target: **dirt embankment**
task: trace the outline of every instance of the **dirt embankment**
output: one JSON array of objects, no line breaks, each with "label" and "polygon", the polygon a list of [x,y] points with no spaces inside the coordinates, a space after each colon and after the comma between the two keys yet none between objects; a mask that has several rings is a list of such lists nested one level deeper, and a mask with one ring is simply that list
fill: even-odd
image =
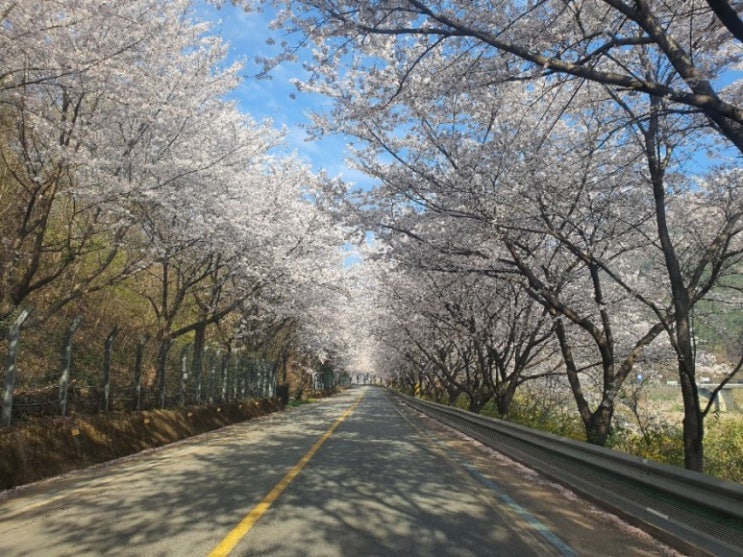
[{"label": "dirt embankment", "polygon": [[104,462],[184,439],[188,437],[280,410],[282,406],[278,400],[268,400],[235,402],[218,406],[205,406],[168,410],[161,410],[81,416],[38,418],[0,430],[0,491],[64,473],[76,469]]}]

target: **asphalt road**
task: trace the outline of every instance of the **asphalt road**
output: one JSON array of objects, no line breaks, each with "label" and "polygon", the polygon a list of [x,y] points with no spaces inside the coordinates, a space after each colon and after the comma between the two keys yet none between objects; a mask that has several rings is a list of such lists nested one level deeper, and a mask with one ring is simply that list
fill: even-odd
[{"label": "asphalt road", "polygon": [[329,399],[206,434],[187,441],[0,495],[0,556],[170,555],[333,556],[623,556],[676,555],[670,550],[517,465],[389,399],[380,387],[357,387]]}]

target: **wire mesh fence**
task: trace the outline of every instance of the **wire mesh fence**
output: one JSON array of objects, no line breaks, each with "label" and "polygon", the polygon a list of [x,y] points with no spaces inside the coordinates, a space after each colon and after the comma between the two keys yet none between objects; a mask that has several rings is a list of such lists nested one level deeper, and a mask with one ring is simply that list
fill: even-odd
[{"label": "wire mesh fence", "polygon": [[[86,344],[87,353],[81,355],[76,349],[74,339],[82,321],[77,317],[66,326],[58,351],[57,366],[47,363],[47,372],[31,374],[23,367],[39,366],[38,361],[30,358],[23,365],[23,322],[26,316],[22,313],[6,331],[4,375],[5,379],[2,404],[2,425],[7,426],[14,421],[36,416],[68,415],[72,413],[87,414],[115,411],[130,411],[204,404],[213,404],[248,398],[267,398],[276,396],[277,370],[276,364],[243,351],[206,348],[202,350],[187,344],[175,347],[169,342],[166,350],[148,345],[150,339],[144,338],[116,349],[116,340],[120,330],[116,327],[106,335],[99,354],[90,354],[90,345]],[[42,361],[55,360],[50,353],[45,353]]]}]

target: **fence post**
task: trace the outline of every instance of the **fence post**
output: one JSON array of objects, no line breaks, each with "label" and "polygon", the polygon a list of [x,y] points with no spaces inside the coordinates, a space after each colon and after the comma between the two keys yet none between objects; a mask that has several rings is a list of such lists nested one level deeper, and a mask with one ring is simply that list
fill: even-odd
[{"label": "fence post", "polygon": [[203,358],[203,354],[197,354],[198,347],[195,343],[193,347],[192,368],[194,373],[195,389],[195,401],[197,405],[201,404],[202,392],[202,378]]},{"label": "fence post", "polygon": [[136,350],[135,369],[135,375],[134,379],[135,383],[135,410],[141,410],[141,384],[144,353],[145,346],[149,339],[149,335],[146,335],[141,338]]},{"label": "fence post", "polygon": [[269,398],[269,391],[270,371],[262,360],[261,360],[259,364],[260,376],[261,383],[260,388],[260,396],[263,398]]},{"label": "fence post", "polygon": [[221,395],[220,399],[222,403],[227,401],[227,393],[228,377],[229,367],[230,353],[229,351],[222,357],[221,368]]},{"label": "fence post", "polygon": [[237,400],[238,396],[238,390],[240,377],[241,365],[241,358],[239,353],[235,355],[234,368],[233,375],[230,382],[229,393],[229,399],[233,401]]},{"label": "fence post", "polygon": [[160,408],[166,408],[166,372],[168,353],[172,344],[172,340],[169,338],[163,338],[160,343],[158,355],[158,384],[157,384],[159,403]]},{"label": "fence post", "polygon": [[252,395],[254,388],[255,377],[254,376],[254,368],[251,356],[246,356],[243,365],[243,374],[244,380],[243,395],[242,399]]},{"label": "fence post", "polygon": [[62,365],[62,374],[60,379],[59,394],[60,415],[65,416],[67,411],[68,391],[72,358],[72,339],[75,332],[81,324],[82,316],[76,316],[68,328],[66,335],[63,348]]},{"label": "fence post", "polygon": [[208,392],[208,396],[207,400],[209,405],[213,405],[215,401],[216,385],[216,369],[217,363],[220,359],[220,351],[218,348],[215,353],[210,351],[209,358],[209,371]]},{"label": "fence post", "polygon": [[238,390],[237,399],[246,399],[246,392],[249,386],[249,366],[247,356],[242,356],[240,363],[240,379],[238,383]]},{"label": "fence post", "polygon": [[179,406],[183,407],[186,403],[186,387],[188,376],[188,369],[187,365],[188,355],[188,347],[185,345],[181,351],[181,381],[179,399]]},{"label": "fence post", "polygon": [[277,383],[278,385],[277,370],[272,367],[270,373],[271,380],[270,381],[270,389],[268,394],[269,398],[277,396]]},{"label": "fence post", "polygon": [[252,372],[252,382],[253,380],[252,396],[259,398],[263,398],[263,381],[262,372],[259,360],[255,359],[251,360]]},{"label": "fence post", "polygon": [[11,326],[8,337],[9,339],[9,344],[5,367],[5,389],[3,398],[2,421],[2,425],[7,426],[11,426],[13,398],[16,376],[16,362],[19,345],[20,331],[23,323],[29,315],[29,311],[24,309]]},{"label": "fence post", "polygon": [[115,325],[113,329],[107,338],[104,345],[103,381],[104,397],[104,412],[108,412],[110,407],[110,377],[112,354],[112,345],[119,331],[118,325]]},{"label": "fence post", "polygon": [[230,383],[230,400],[234,401],[239,398],[239,389],[241,369],[241,365],[242,363],[240,354],[238,352],[235,357],[233,372]]}]

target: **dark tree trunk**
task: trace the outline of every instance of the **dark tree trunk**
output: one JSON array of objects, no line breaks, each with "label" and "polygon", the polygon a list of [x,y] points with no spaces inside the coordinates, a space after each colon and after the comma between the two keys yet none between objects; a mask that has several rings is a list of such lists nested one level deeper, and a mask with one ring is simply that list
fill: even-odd
[{"label": "dark tree trunk", "polygon": [[503,388],[503,384],[500,385],[496,393],[495,400],[499,416],[503,418],[507,418],[510,412],[511,405],[515,394],[516,382],[510,381],[506,384],[506,388]]},{"label": "dark tree trunk", "polygon": [[598,408],[591,415],[585,424],[585,428],[587,439],[589,443],[601,446],[605,446],[611,431],[611,426],[614,410],[614,404],[607,400],[602,402]]},{"label": "dark tree trunk", "polygon": [[646,152],[653,188],[657,228],[660,242],[670,283],[675,315],[675,343],[672,337],[671,342],[677,352],[678,370],[684,408],[683,431],[684,440],[685,468],[692,470],[702,472],[704,467],[703,428],[703,417],[697,391],[695,372],[695,359],[691,326],[691,303],[678,258],[670,235],[666,216],[664,166],[658,156],[659,148],[659,114],[661,110],[659,99],[651,99],[652,111],[645,134]]}]

